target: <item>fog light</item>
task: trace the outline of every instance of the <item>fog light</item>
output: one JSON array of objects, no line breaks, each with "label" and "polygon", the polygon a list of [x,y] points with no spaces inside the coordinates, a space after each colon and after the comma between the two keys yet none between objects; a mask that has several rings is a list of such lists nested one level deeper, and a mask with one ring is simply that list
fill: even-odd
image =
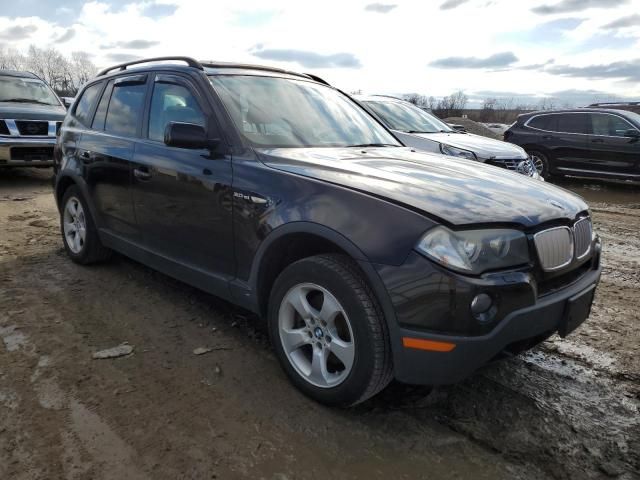
[{"label": "fog light", "polygon": [[473,315],[477,317],[488,312],[491,308],[493,303],[491,298],[489,295],[482,293],[474,297],[471,303],[471,311]]}]

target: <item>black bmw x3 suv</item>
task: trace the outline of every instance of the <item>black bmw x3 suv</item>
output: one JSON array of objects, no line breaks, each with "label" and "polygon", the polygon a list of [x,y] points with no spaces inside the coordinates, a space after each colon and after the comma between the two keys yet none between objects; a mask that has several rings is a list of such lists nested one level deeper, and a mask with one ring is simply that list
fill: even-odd
[{"label": "black bmw x3 suv", "polygon": [[72,260],[83,265],[103,260],[114,250],[265,317],[276,354],[289,379],[304,393],[324,404],[346,406],[361,402],[383,389],[393,378],[413,384],[444,384],[458,381],[493,359],[531,347],[554,333],[568,334],[588,317],[600,272],[600,243],[592,230],[589,208],[577,195],[496,167],[412,150],[406,147],[352,99],[316,77],[267,67],[195,61],[184,56],[123,64],[104,71],[82,88],[61,129],[56,150],[55,198],[59,207],[64,247]]}]

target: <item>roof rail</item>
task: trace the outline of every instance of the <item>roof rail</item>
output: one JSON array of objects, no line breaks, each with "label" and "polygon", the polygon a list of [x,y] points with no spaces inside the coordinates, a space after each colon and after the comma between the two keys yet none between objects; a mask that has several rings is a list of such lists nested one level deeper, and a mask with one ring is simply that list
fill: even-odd
[{"label": "roof rail", "polygon": [[184,56],[165,56],[163,57],[156,57],[136,60],[115,65],[111,67],[101,70],[96,76],[100,76],[104,75],[114,70],[118,69],[123,72],[127,67],[138,64],[165,61],[183,61],[189,66],[200,70],[204,70],[203,65],[193,58]]},{"label": "roof rail", "polygon": [[[201,61],[202,67],[215,68],[249,69],[278,73],[283,73],[300,77],[311,78],[315,80],[320,77],[313,78],[312,75],[303,73],[295,72],[280,68],[261,65],[216,61]],[[322,83],[326,83],[323,80]]]},{"label": "roof rail", "polygon": [[305,75],[309,77],[313,80],[320,83],[330,86],[330,84],[322,78],[316,75],[308,73],[305,73]]},{"label": "roof rail", "polygon": [[591,107],[599,107],[609,105],[633,106],[640,105],[640,102],[636,101],[622,101],[620,102],[603,102],[593,103],[588,106]]}]

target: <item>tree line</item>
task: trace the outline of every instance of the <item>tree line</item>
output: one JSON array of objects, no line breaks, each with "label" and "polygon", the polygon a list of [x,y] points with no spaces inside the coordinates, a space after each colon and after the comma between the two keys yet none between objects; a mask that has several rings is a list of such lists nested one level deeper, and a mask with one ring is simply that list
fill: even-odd
[{"label": "tree line", "polygon": [[560,108],[568,108],[572,106],[566,103],[561,104],[555,99],[551,97],[542,98],[539,102],[534,105],[523,104],[512,98],[485,98],[480,108],[467,109],[468,98],[463,91],[456,91],[450,95],[438,99],[434,97],[412,93],[403,95],[403,99],[421,108],[430,110],[440,118],[459,117],[465,114],[471,120],[488,123],[499,123],[508,124],[514,122],[520,114],[536,110],[552,110]]},{"label": "tree line", "polygon": [[59,96],[75,96],[80,87],[95,75],[98,69],[86,52],[73,52],[70,56],[66,56],[54,48],[40,48],[31,45],[25,54],[10,48],[0,47],[0,69],[6,69],[32,72],[48,83]]}]

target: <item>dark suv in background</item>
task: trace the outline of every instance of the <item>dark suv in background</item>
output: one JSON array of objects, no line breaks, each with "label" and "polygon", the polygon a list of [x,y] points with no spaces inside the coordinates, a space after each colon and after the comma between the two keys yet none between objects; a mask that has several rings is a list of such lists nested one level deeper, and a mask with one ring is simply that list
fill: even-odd
[{"label": "dark suv in background", "polygon": [[640,115],[630,111],[607,109],[579,108],[581,109],[535,112],[522,115],[504,134],[504,140],[522,146],[531,156],[543,177],[570,175],[584,177],[594,177],[624,180],[640,180]]},{"label": "dark suv in background", "polygon": [[8,70],[0,70],[0,168],[17,166],[42,167],[50,167],[53,163],[53,152],[56,139],[56,131],[66,114],[66,109],[61,101],[50,87],[33,73]]},{"label": "dark suv in background", "polygon": [[388,130],[348,96],[310,76],[262,66],[201,62],[181,56],[186,65],[134,62],[107,69],[83,88],[62,125],[56,150],[55,189],[65,249],[72,260],[83,265],[109,258],[111,249],[266,317],[275,353],[291,381],[310,397],[330,405],[349,405],[365,400],[385,387],[393,377],[408,383],[438,384],[456,382],[490,360],[534,345],[556,332],[566,335],[587,319],[601,270],[599,241],[593,233],[588,207],[582,199],[557,187],[484,164],[417,151],[401,145]]}]

